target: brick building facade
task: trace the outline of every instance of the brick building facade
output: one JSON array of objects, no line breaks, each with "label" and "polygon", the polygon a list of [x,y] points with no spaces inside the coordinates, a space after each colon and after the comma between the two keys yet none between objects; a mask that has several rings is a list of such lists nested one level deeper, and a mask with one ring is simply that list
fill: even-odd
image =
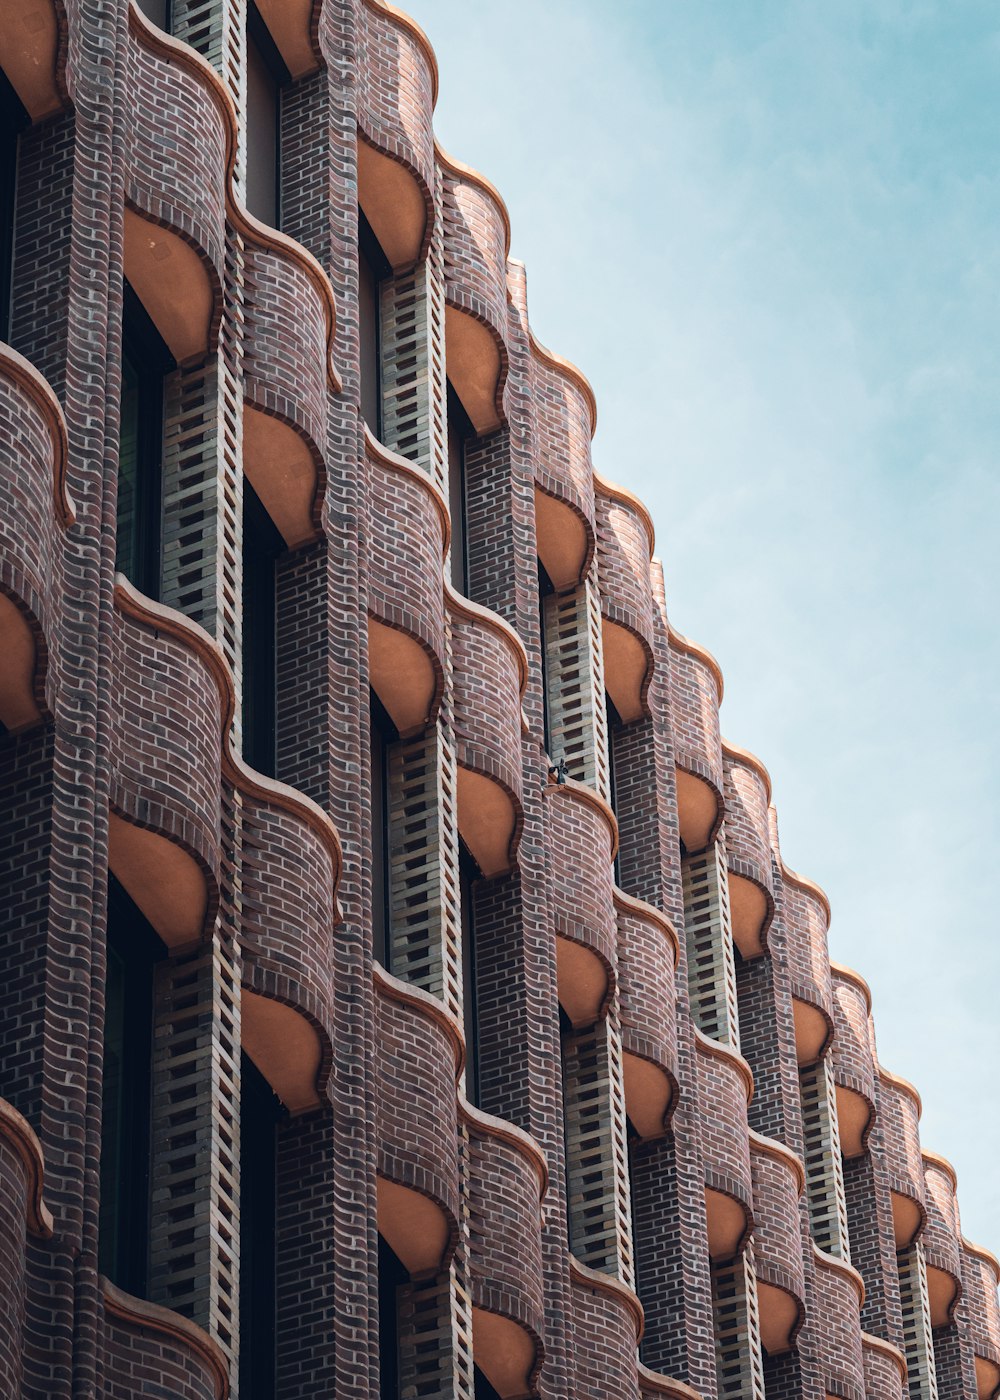
[{"label": "brick building facade", "polygon": [[591,468],[595,397],[579,370],[535,341],[502,198],[434,142],[435,57],[418,27],[382,0],[0,0],[4,178],[0,347],[0,925],[0,1394],[30,1397],[544,1397],[548,1400],[985,1400],[1000,1393],[998,1261],[961,1235],[952,1167],[920,1145],[918,1093],[878,1062],[866,982],[828,959],[826,896],[782,863],[767,770],[720,735],[721,670],[671,625],[647,510]]}]

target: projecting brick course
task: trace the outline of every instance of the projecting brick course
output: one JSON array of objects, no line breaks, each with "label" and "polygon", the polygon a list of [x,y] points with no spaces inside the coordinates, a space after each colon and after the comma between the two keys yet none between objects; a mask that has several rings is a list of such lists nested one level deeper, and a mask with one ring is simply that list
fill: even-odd
[{"label": "projecting brick course", "polygon": [[[248,1053],[284,1105],[275,1128],[275,1396],[369,1400],[381,1390],[379,1234],[410,1273],[396,1297],[400,1395],[475,1400],[477,1369],[506,1400],[995,1400],[1000,1393],[999,1265],[962,1235],[953,1170],[921,1145],[917,1091],[879,1064],[866,984],[829,960],[826,896],[782,863],[769,777],[759,760],[721,738],[719,665],[674,628],[646,508],[592,470],[596,400],[582,373],[533,337],[524,267],[511,260],[508,211],[490,182],[435,145],[436,59],[418,26],[384,0],[259,5],[289,74],[280,94],[280,231],[247,211],[247,31],[239,0],[174,0],[170,37],[124,0],[39,0],[40,26],[0,60],[33,119],[19,138],[8,344],[0,345],[0,728],[0,1391],[29,1398],[169,1394],[192,1400],[238,1395],[240,1356],[260,1339],[241,1333],[241,1052]],[[130,1298],[97,1272],[109,871],[126,887],[167,945],[154,977],[150,1268],[145,1298]],[[124,285],[128,280],[180,363],[165,376],[159,600],[114,574]],[[275,774],[256,774],[242,759],[244,482],[251,482],[289,546],[275,564]],[[388,970],[374,962],[377,848],[369,765],[369,687],[390,712]],[[382,425],[363,421],[358,205],[388,255],[380,302]],[[467,599],[451,583],[448,381],[474,426],[463,450]],[[539,605],[539,560],[553,589]]]}]

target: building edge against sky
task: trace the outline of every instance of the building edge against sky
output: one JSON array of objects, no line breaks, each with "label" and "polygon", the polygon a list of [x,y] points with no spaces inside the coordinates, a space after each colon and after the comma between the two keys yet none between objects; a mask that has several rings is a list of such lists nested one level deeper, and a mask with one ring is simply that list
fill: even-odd
[{"label": "building edge against sky", "polygon": [[382,0],[172,0],[40,0],[31,8],[0,0],[3,67],[0,550],[3,1029],[0,1057],[0,1305],[12,1323],[0,1347],[0,1387],[6,1395],[140,1394],[151,1380],[181,1396],[725,1397],[980,1400],[1000,1394],[1000,1264],[961,1234],[953,1169],[919,1142],[920,1095],[878,1062],[867,984],[827,956],[827,897],[782,862],[767,769],[719,732],[722,674],[713,657],[671,627],[647,509],[591,468],[596,401],[582,373],[534,340],[502,197],[433,141],[436,59],[418,26]]}]

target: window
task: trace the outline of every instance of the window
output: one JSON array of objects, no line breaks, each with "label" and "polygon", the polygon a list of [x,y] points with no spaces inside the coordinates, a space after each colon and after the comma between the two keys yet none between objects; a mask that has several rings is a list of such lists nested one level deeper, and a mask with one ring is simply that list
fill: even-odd
[{"label": "window", "polygon": [[141,1297],[147,1292],[150,1198],[153,967],[167,952],[159,937],[117,880],[109,872],[106,988],[99,1230],[99,1267],[119,1288]]},{"label": "window", "polygon": [[244,477],[243,545],[243,753],[248,763],[263,774],[276,776],[276,682],[277,640],[275,560],[286,549],[284,541],[249,481]]},{"label": "window", "polygon": [[541,669],[543,712],[543,733],[545,750],[552,757],[550,701],[548,679],[547,652],[546,598],[554,593],[554,586],[539,558],[538,563],[539,627],[541,654]]},{"label": "window", "polygon": [[175,362],[140,300],[126,282],[124,289],[122,386],[121,391],[116,553],[116,568],[149,597],[158,598],[160,582],[160,557],[164,378]]},{"label": "window", "polygon": [[[607,743],[610,804],[617,820],[618,816],[618,795],[616,779],[616,743],[618,733],[622,726],[622,721],[609,693],[605,692],[607,729]],[[614,859],[614,879],[616,884],[620,886],[621,866],[620,843]]]},{"label": "window", "polygon": [[474,1400],[501,1400],[500,1395],[477,1366],[474,1370]]},{"label": "window", "polygon": [[277,1197],[276,1166],[277,1125],[283,1110],[271,1087],[247,1055],[241,1053],[240,1152],[240,1394],[243,1400],[273,1400],[275,1389],[276,1349],[276,1222]]},{"label": "window", "polygon": [[475,435],[473,427],[457,395],[449,384],[447,401],[448,423],[449,503],[451,522],[451,581],[456,590],[467,596],[469,591],[468,572],[466,477],[466,443]]},{"label": "window", "polygon": [[379,1235],[378,1248],[380,1400],[398,1400],[399,1392],[398,1297],[398,1289],[409,1281],[409,1275],[401,1262],[386,1241]]},{"label": "window", "polygon": [[247,119],[246,201],[248,210],[262,222],[273,227],[280,227],[280,88],[290,81],[290,76],[278,49],[253,0],[249,0],[247,11]]},{"label": "window", "polygon": [[371,774],[373,890],[372,914],[373,928],[373,955],[387,971],[391,971],[391,937],[390,900],[391,852],[389,818],[389,747],[398,738],[398,734],[386,710],[372,689],[370,693],[370,754]]},{"label": "window", "polygon": [[377,438],[383,437],[380,308],[381,282],[391,274],[391,268],[367,219],[359,207],[358,213],[359,267],[360,373],[361,412],[370,430]]},{"label": "window", "polygon": [[18,146],[20,133],[29,123],[28,115],[4,73],[0,69],[0,211],[0,319],[0,339],[10,341],[10,310]]},{"label": "window", "polygon": [[138,6],[142,13],[163,31],[167,33],[171,33],[171,0],[137,0]]},{"label": "window", "polygon": [[474,893],[474,883],[481,873],[463,841],[460,845],[460,894],[462,933],[464,1025],[466,1045],[466,1095],[470,1102],[478,1106],[480,1102],[478,1001]]}]

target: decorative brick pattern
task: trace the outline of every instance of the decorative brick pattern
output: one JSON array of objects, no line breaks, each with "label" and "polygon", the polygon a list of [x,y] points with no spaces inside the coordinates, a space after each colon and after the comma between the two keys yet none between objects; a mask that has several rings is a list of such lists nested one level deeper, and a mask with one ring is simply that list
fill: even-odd
[{"label": "decorative brick pattern", "polygon": [[838,1258],[850,1261],[846,1202],[833,1082],[828,1059],[800,1071],[805,1171],[812,1237],[819,1249]]},{"label": "decorative brick pattern", "polygon": [[[174,0],[170,38],[122,0],[44,0],[47,82],[66,104],[19,136],[10,347],[0,347],[0,636],[27,659],[0,717],[0,1024],[1,1305],[0,1388],[35,1400],[166,1391],[189,1400],[224,1400],[239,1390],[241,1237],[240,1062],[253,1049],[289,1111],[276,1126],[276,1396],[379,1394],[378,1231],[409,1261],[397,1302],[401,1394],[473,1400],[477,1369],[505,1399],[676,1400],[983,1400],[1000,1386],[1000,1319],[993,1256],[962,1239],[952,1170],[920,1146],[916,1092],[879,1066],[864,982],[828,962],[826,897],[782,864],[767,771],[720,736],[721,671],[709,654],[671,628],[650,518],[638,500],[592,473],[595,397],[579,370],[535,341],[503,201],[486,180],[434,146],[435,61],[424,35],[386,0],[260,6],[296,75],[280,92],[282,231],[261,226],[245,210],[248,118],[246,7],[238,0]],[[169,949],[155,972],[150,1297],[130,1300],[97,1274],[108,867],[158,919]],[[159,605],[114,577],[123,277],[180,353],[165,381]],[[243,472],[270,509],[290,511],[276,571],[276,782],[241,763]],[[368,690],[372,685],[401,732],[390,751],[390,974],[374,965]],[[393,265],[381,295],[382,444],[360,419],[358,195]],[[480,433],[464,444],[468,601],[449,590],[448,370]],[[183,870],[192,905],[172,924],[154,898],[158,867]],[[465,1035],[475,1029],[479,1107],[465,1101]],[[460,878],[459,836],[482,867],[470,886]],[[553,582],[540,627],[537,560]],[[177,335],[170,307],[198,308]]]},{"label": "decorative brick pattern", "polygon": [[682,862],[684,885],[684,918],[687,943],[687,963],[689,994],[695,1023],[703,1034],[740,1052],[739,1016],[725,852],[720,839],[713,848],[697,856],[685,856]]}]

